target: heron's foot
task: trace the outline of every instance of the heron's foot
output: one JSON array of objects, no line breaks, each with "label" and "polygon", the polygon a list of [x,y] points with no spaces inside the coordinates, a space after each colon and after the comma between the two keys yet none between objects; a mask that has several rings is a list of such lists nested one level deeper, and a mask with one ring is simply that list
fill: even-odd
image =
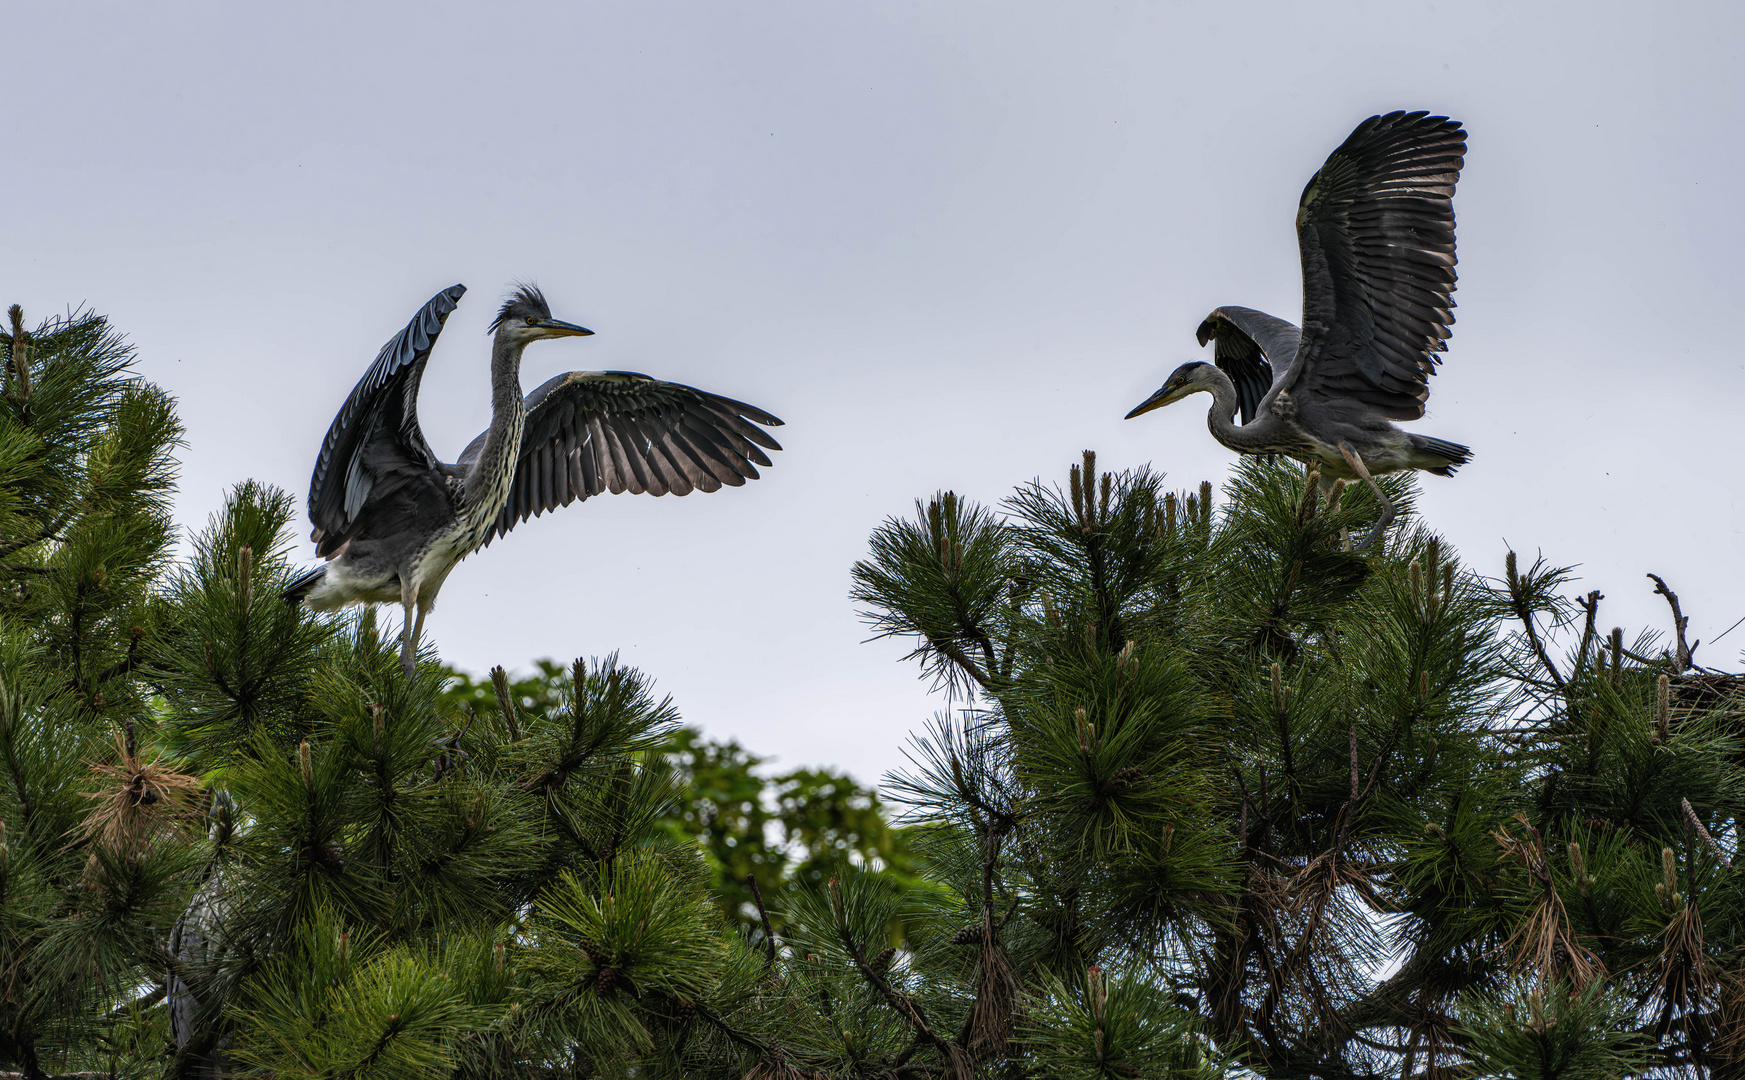
[{"label": "heron's foot", "polygon": [[1392,519],[1392,514],[1388,513],[1383,516],[1361,540],[1353,546],[1349,547],[1350,551],[1358,552],[1362,551],[1381,536]]},{"label": "heron's foot", "polygon": [[1395,520],[1396,514],[1393,506],[1372,479],[1369,484],[1374,488],[1381,505],[1381,516],[1376,523],[1360,542],[1349,550],[1362,551],[1382,536],[1388,526]]}]

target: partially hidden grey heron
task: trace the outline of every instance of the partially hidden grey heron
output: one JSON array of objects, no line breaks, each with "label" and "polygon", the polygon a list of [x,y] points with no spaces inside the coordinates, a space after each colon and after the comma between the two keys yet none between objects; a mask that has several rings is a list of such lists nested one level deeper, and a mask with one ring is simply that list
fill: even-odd
[{"label": "partially hidden grey heron", "polygon": [[1199,343],[1215,340],[1214,365],[1194,361],[1178,367],[1159,390],[1126,415],[1129,419],[1203,391],[1213,396],[1207,426],[1222,445],[1244,454],[1283,454],[1318,469],[1324,496],[1337,480],[1362,480],[1375,492],[1382,509],[1379,521],[1355,547],[1360,550],[1379,537],[1396,513],[1373,476],[1413,468],[1448,477],[1471,458],[1464,445],[1401,430],[1389,421],[1421,419],[1429,383],[1451,331],[1456,257],[1452,197],[1463,162],[1466,135],[1458,121],[1421,112],[1396,112],[1364,120],[1310,180],[1300,199],[1296,220],[1303,275],[1303,328],[1248,307],[1219,306],[1197,328]]},{"label": "partially hidden grey heron", "polygon": [[545,296],[529,285],[515,289],[491,325],[492,423],[450,464],[438,460],[422,434],[416,410],[421,377],[443,324],[466,290],[460,284],[436,294],[385,346],[334,418],[311,476],[309,507],[317,553],[328,561],[292,582],[284,596],[324,611],[355,603],[400,603],[404,612],[401,659],[407,678],[412,677],[423,623],[453,566],[532,516],[605,492],[666,495],[741,486],[772,463],[763,451],[781,448],[759,425],[778,426],[783,421],[753,406],[685,385],[622,371],[573,371],[551,378],[523,399],[518,373],[526,346],[545,339],[592,335],[587,328],[553,318]]}]

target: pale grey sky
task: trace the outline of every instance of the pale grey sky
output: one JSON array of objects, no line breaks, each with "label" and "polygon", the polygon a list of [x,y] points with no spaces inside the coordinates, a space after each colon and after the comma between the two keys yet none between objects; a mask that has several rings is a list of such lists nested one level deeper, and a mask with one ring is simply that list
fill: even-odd
[{"label": "pale grey sky", "polygon": [[[3,296],[36,318],[81,302],[109,316],[140,348],[143,371],[178,397],[189,434],[179,507],[184,524],[199,525],[233,483],[252,476],[304,495],[319,438],[376,349],[439,287],[469,285],[426,374],[420,416],[436,451],[450,459],[488,422],[486,322],[511,279],[540,283],[558,314],[599,334],[528,350],[525,385],[570,368],[635,369],[745,399],[784,417],[784,451],[759,483],[709,496],[599,498],[525,525],[455,570],[427,627],[445,658],[469,669],[619,651],[673,695],[687,720],[790,765],[835,764],[870,782],[898,763],[904,736],[937,708],[893,642],[870,644],[847,599],[849,570],[877,523],[941,487],[992,502],[1034,475],[1055,481],[1086,446],[1111,468],[1151,462],[1180,487],[1224,478],[1232,457],[1208,437],[1200,404],[1119,419],[1196,349],[1192,331],[1214,305],[1239,302],[1295,319],[1301,303],[1292,216],[1303,183],[1360,119],[1393,108],[1430,108],[1466,123],[1470,148],[1456,200],[1461,261],[1458,324],[1419,431],[1471,444],[1477,457],[1456,479],[1424,478],[1423,513],[1483,569],[1499,572],[1506,544],[1582,566],[1580,587],[1605,591],[1605,623],[1667,625],[1645,571],[1666,575],[1704,639],[1745,615],[1741,426],[1741,10],[1732,3],[806,3],[42,4],[8,10]],[[1745,627],[1698,659],[1732,664]]]}]

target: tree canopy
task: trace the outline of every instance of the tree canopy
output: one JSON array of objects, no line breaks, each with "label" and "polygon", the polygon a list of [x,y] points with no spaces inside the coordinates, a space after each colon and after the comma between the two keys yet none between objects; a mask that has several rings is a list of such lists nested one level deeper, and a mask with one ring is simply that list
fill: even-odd
[{"label": "tree canopy", "polygon": [[1103,472],[1088,452],[1059,485],[1032,480],[992,505],[944,492],[875,527],[851,597],[874,632],[906,639],[941,708],[910,737],[911,766],[873,791],[827,769],[772,772],[756,753],[687,728],[650,677],[607,657],[474,680],[425,655],[409,680],[372,612],[320,616],[280,600],[293,572],[295,504],[287,494],[246,480],[177,554],[170,505],[180,430],[170,398],[133,375],[131,350],[100,317],[83,312],[27,330],[15,308],[0,395],[0,1067],[24,1075],[340,1077],[689,1077],[743,1080],[1017,1077],[1610,1077],[1654,1070],[1745,1076],[1745,901],[1735,860],[1745,785],[1740,676],[1697,665],[1670,585],[1671,635],[1606,629],[1598,592],[1572,595],[1568,569],[1508,553],[1487,571],[1470,565],[1413,512],[1410,478],[1382,478],[1404,521],[1371,550],[1352,552],[1344,537],[1375,520],[1374,499],[1356,488],[1325,502],[1298,465],[1245,458],[1222,486],[1175,492],[1149,467]]}]

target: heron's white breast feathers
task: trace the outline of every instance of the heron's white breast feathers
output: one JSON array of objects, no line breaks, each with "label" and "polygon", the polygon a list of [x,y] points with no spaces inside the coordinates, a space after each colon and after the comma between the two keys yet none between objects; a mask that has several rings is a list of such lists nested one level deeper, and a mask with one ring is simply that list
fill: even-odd
[{"label": "heron's white breast feathers", "polygon": [[391,572],[384,574],[367,574],[358,572],[357,568],[338,558],[328,562],[324,576],[304,597],[304,604],[313,609],[323,611],[336,610],[352,603],[390,602],[397,603],[401,601],[401,592],[397,576]]}]

